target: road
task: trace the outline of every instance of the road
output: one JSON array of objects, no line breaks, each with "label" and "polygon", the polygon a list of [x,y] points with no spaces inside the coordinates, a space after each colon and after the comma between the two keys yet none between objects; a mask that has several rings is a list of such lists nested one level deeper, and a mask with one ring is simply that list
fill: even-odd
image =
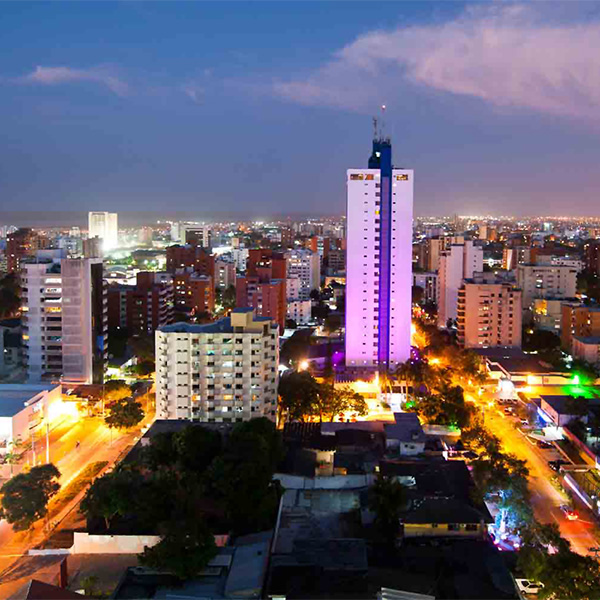
[{"label": "road", "polygon": [[599,546],[600,532],[591,512],[579,503],[576,508],[580,516],[578,520],[569,521],[559,507],[567,502],[566,496],[552,485],[551,480],[556,473],[549,468],[547,461],[557,457],[556,451],[540,449],[528,439],[526,435],[518,428],[518,420],[503,414],[496,406],[491,409],[487,404],[493,399],[493,395],[485,394],[480,401],[470,394],[466,394],[467,399],[477,403],[483,408],[485,426],[502,441],[504,450],[526,460],[530,473],[529,484],[534,512],[537,519],[543,523],[557,523],[563,537],[570,542],[573,550],[583,555],[590,555],[589,548]]},{"label": "road", "polygon": [[[123,433],[111,432],[100,417],[67,417],[50,432],[50,461],[54,463],[61,472],[60,482],[62,489],[76,478],[88,464],[99,461],[107,461],[111,466],[126,449],[132,446],[138,437],[140,429],[149,425],[155,417],[152,410],[137,429]],[[5,520],[0,520],[0,597],[7,597],[3,595],[4,575],[15,563],[27,553],[28,549],[42,542],[44,538],[43,525],[40,521],[28,532],[14,532],[12,528]],[[36,464],[45,464],[46,457],[45,434],[40,439],[35,441]],[[32,464],[33,454],[30,449],[26,461]],[[75,499],[63,512],[70,510],[76,503]]]}]

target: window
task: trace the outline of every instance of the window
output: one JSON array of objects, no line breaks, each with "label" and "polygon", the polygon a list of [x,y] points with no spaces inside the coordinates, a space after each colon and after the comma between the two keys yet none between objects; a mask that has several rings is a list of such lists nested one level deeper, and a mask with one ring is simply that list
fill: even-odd
[{"label": "window", "polygon": [[351,174],[350,176],[350,180],[362,180],[364,179],[364,175],[362,174]]}]

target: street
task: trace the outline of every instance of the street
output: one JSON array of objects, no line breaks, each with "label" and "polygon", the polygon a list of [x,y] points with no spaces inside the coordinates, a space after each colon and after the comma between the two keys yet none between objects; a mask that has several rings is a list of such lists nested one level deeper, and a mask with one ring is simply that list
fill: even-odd
[{"label": "street", "polygon": [[579,520],[568,520],[559,506],[568,502],[566,496],[555,488],[551,482],[552,477],[556,475],[548,465],[548,460],[555,457],[555,451],[541,449],[529,441],[526,435],[518,429],[518,420],[500,413],[497,407],[489,408],[487,404],[495,398],[487,393],[480,399],[476,399],[473,395],[465,393],[466,400],[478,403],[483,409],[485,426],[501,440],[505,451],[513,454],[519,458],[526,460],[530,473],[529,484],[535,517],[542,523],[557,523],[563,537],[570,542],[573,550],[583,555],[591,554],[589,549],[599,545],[600,533],[597,524],[589,510],[580,503],[576,503],[576,508],[579,515]]},{"label": "street", "polygon": [[[149,425],[154,419],[154,411],[150,411],[138,427],[126,432],[110,431],[101,417],[67,417],[51,431],[49,436],[50,461],[56,465],[61,473],[60,481],[62,490],[81,473],[89,464],[99,461],[106,461],[109,468],[127,450],[134,445],[140,434],[140,430]],[[18,559],[28,560],[23,558],[29,549],[43,542],[46,536],[43,527],[43,523],[39,520],[28,532],[14,532],[12,528],[5,520],[0,520],[0,597],[6,597],[5,592],[10,588],[13,592],[17,583],[9,574]],[[45,435],[35,441],[36,464],[44,464],[46,460]],[[58,520],[62,518],[80,501],[75,497],[72,502],[62,510]],[[31,464],[33,457],[31,449],[23,462]]]}]

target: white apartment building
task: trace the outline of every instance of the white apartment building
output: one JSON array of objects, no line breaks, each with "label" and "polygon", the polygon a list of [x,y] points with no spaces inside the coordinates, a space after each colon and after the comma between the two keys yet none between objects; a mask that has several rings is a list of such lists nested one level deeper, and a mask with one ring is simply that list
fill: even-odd
[{"label": "white apartment building", "polygon": [[107,359],[107,308],[106,287],[103,280],[102,259],[88,259],[78,258],[24,264],[22,272],[23,318],[23,342],[28,381],[59,380],[75,383],[102,383]]},{"label": "white apartment building", "polygon": [[517,284],[523,293],[523,310],[530,310],[535,298],[574,298],[576,293],[577,269],[571,266],[545,265],[522,264],[517,266]]},{"label": "white apartment building", "polygon": [[467,279],[461,287],[458,293],[457,321],[458,325],[458,342],[466,348],[489,347],[521,347],[522,323],[521,292],[509,283],[476,283]]},{"label": "white apartment building", "polygon": [[320,287],[320,280],[321,276],[320,269],[320,259],[319,254],[307,249],[294,249],[285,253],[287,278],[298,278],[300,282],[300,286],[299,295],[292,297],[288,296],[288,301],[297,299],[304,300],[310,299],[310,294],[312,290],[318,290]]},{"label": "white apartment building", "polygon": [[215,286],[224,290],[231,286],[235,286],[236,280],[236,269],[235,265],[232,261],[228,261],[222,258],[217,258],[214,262],[214,271],[215,275],[214,280]]},{"label": "white apartment building", "polygon": [[98,237],[102,239],[102,248],[105,251],[118,247],[118,217],[117,213],[91,211],[88,215],[88,238]]},{"label": "white apartment building", "polygon": [[412,227],[414,172],[408,169],[397,169],[392,167],[392,147],[389,139],[382,137],[373,140],[373,150],[366,169],[351,169],[347,171],[347,244],[345,358],[347,366],[390,368],[410,358],[410,348],[412,273]]},{"label": "white apartment building", "polygon": [[450,245],[445,251],[440,254],[438,280],[438,327],[446,328],[449,318],[454,321],[457,317],[458,292],[464,280],[472,278],[475,272],[483,271],[483,248],[475,245],[472,241],[466,239],[463,243]]},{"label": "white apartment building", "polygon": [[263,416],[276,421],[279,350],[278,323],[267,317],[256,317],[251,309],[240,308],[232,310],[231,316],[203,326],[179,322],[156,330],[156,389],[157,417],[164,419],[182,419],[215,422],[235,422]]},{"label": "white apartment building", "polygon": [[311,300],[293,300],[287,302],[287,318],[295,321],[299,325],[303,325],[308,324],[311,320],[311,312],[312,304]]},{"label": "white apartment building", "polygon": [[424,301],[438,303],[438,272],[417,272],[413,274],[413,286],[421,287],[423,290],[423,297]]}]

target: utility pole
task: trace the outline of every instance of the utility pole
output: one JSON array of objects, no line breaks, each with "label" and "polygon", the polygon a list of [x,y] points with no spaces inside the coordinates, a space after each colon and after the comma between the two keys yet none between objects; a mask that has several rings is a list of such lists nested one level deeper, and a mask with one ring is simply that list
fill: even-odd
[{"label": "utility pole", "polygon": [[46,421],[46,463],[49,464],[50,462],[50,455],[49,436],[49,423],[47,419]]}]

